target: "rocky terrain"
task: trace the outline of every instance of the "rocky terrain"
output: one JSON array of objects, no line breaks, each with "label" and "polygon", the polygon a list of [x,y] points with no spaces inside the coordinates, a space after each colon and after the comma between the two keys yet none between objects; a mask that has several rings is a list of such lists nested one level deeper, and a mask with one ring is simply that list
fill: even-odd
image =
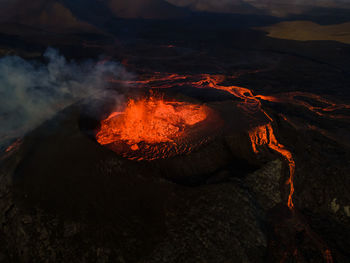
[{"label": "rocky terrain", "polygon": [[[350,46],[343,41],[298,41],[272,38],[253,28],[268,27],[281,21],[277,17],[210,14],[197,14],[177,20],[120,19],[112,12],[101,17],[97,8],[94,17],[84,10],[64,1],[52,1],[26,25],[3,24],[0,37],[0,56],[17,55],[40,68],[48,60],[44,55],[48,45],[55,47],[74,65],[85,65],[87,58],[94,65],[117,61],[126,77],[119,80],[106,76],[102,82],[110,96],[112,90],[127,99],[131,90],[163,93],[175,98],[202,103],[214,110],[225,123],[202,145],[189,153],[152,161],[132,161],[97,143],[94,133],[102,116],[94,106],[94,95],[67,105],[47,120],[17,138],[0,141],[0,262],[253,262],[349,262],[350,211],[349,180],[350,164],[350,90]],[[287,207],[290,190],[290,161],[273,148],[290,152],[295,163],[293,203],[294,209]],[[111,1],[107,3],[116,13],[131,7]],[[180,10],[154,0],[155,5],[166,10]],[[138,9],[123,13],[142,17]],[[62,18],[66,22],[57,26]]]}]

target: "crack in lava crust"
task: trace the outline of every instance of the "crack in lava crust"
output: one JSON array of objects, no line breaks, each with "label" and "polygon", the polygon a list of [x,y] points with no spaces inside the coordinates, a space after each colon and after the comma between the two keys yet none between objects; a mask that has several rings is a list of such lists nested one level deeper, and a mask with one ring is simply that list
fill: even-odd
[{"label": "crack in lava crust", "polygon": [[123,112],[112,112],[106,119],[101,121],[101,127],[96,136],[97,141],[102,145],[108,145],[112,150],[129,159],[135,160],[151,160],[170,157],[178,154],[190,152],[194,148],[203,143],[205,141],[195,141],[194,138],[203,136],[197,136],[201,129],[201,124],[207,119],[209,112],[209,108],[203,105],[186,103],[187,102],[168,101],[155,97],[151,97],[146,99],[135,100],[131,99]]}]

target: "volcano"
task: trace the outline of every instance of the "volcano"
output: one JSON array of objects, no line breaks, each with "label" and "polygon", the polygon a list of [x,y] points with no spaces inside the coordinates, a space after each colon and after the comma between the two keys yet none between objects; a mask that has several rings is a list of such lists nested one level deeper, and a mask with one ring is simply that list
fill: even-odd
[{"label": "volcano", "polygon": [[[350,164],[350,48],[346,41],[328,41],[344,38],[349,16],[346,10],[335,15],[335,10],[317,9],[312,15],[280,5],[281,11],[273,1],[210,1],[182,1],[138,0],[124,1],[102,0],[53,0],[29,2],[4,0],[5,8],[1,8],[0,71],[0,262],[145,263],[179,262],[238,263],[312,262],[349,263],[350,231]],[[296,23],[295,20],[313,21],[308,23],[324,28],[341,26],[331,38],[323,35],[316,38],[278,37],[269,36],[261,30],[285,23]],[[176,9],[170,2],[185,6]],[[297,35],[306,32],[295,27]],[[270,8],[277,12],[271,17]]]},{"label": "volcano", "polygon": [[[134,86],[135,92],[126,93],[127,100],[124,105],[115,105],[115,97],[119,93],[109,93],[107,97],[74,104],[30,133],[21,141],[17,141],[7,149],[2,172],[7,173],[15,166],[15,199],[25,210],[35,205],[50,213],[59,211],[60,215],[74,221],[86,220],[85,231],[95,233],[96,222],[111,230],[117,225],[123,228],[114,230],[114,242],[124,242],[123,231],[140,242],[138,249],[142,249],[146,242],[152,242],[151,249],[160,245],[159,240],[168,235],[158,229],[160,224],[169,224],[186,239],[182,222],[171,221],[175,213],[179,218],[191,218],[192,209],[183,211],[182,202],[187,199],[191,202],[220,202],[211,206],[213,210],[205,210],[205,215],[215,218],[228,196],[236,200],[234,210],[239,206],[243,213],[230,212],[230,217],[236,218],[243,230],[253,236],[262,235],[258,227],[249,228],[259,223],[252,213],[253,206],[242,189],[234,187],[224,188],[220,186],[237,178],[245,178],[248,189],[258,196],[261,207],[267,211],[268,224],[277,227],[271,232],[273,240],[278,240],[282,245],[268,244],[273,258],[281,258],[285,252],[290,258],[301,245],[295,239],[300,234],[318,256],[332,263],[333,255],[326,242],[314,232],[296,208],[300,192],[295,186],[295,171],[298,166],[293,152],[279,141],[280,134],[276,127],[275,121],[265,109],[262,102],[284,103],[290,97],[254,95],[248,88],[225,85],[225,77],[221,75],[168,75],[156,74],[149,78],[145,77],[141,80],[109,80],[112,85],[119,85],[123,82],[138,85],[150,85],[149,95],[139,95],[139,88]],[[205,187],[209,185],[220,185],[215,198],[206,191],[198,193],[199,197],[193,197],[189,189]],[[146,220],[148,232],[144,237],[143,231],[133,232],[140,221]],[[345,109],[347,105],[333,106],[333,102],[314,96],[333,107],[326,107],[326,111]],[[315,110],[306,103],[292,99],[289,103],[295,103],[309,111]],[[203,97],[203,90],[211,90],[210,97]],[[217,93],[219,100],[209,101],[212,95]],[[98,206],[99,214],[86,218],[86,214],[94,214]],[[135,218],[133,222],[123,221],[125,217]],[[134,255],[124,252],[127,258],[132,259]],[[138,200],[147,200],[141,208]],[[163,211],[164,206],[169,206],[167,212]],[[163,96],[152,90],[162,91]],[[82,227],[73,222],[74,227]],[[305,97],[309,94],[297,94]],[[228,206],[225,211],[232,209]]]}]

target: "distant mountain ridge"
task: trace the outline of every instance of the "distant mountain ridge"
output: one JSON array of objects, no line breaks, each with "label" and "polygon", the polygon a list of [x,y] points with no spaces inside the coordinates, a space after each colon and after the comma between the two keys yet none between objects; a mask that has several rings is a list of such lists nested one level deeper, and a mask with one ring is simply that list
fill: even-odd
[{"label": "distant mountain ridge", "polygon": [[14,23],[43,29],[51,31],[94,31],[98,30],[93,24],[103,23],[106,20],[114,18],[134,18],[157,19],[165,19],[183,17],[189,13],[186,9],[172,5],[164,0],[37,0],[33,1],[23,0],[0,0],[0,23]]},{"label": "distant mountain ridge", "polygon": [[173,5],[169,3],[164,0],[130,0],[126,1],[116,0],[101,0],[104,1],[114,14],[115,16],[125,18],[135,18],[158,19],[167,19],[184,17],[188,14],[187,10]]},{"label": "distant mountain ridge", "polygon": [[343,8],[350,9],[350,0],[166,0],[169,2],[178,6],[185,6],[189,7],[193,10],[200,11],[224,13],[236,13],[240,14],[244,13],[265,14],[280,17],[285,17],[289,15],[302,14],[314,8]]},{"label": "distant mountain ridge", "polygon": [[78,19],[75,14],[60,1],[52,0],[37,0],[32,2],[21,0],[15,0],[0,12],[1,22],[4,23],[13,23],[20,25],[30,26],[34,28],[42,29],[50,31],[98,31],[95,27],[85,21]]}]

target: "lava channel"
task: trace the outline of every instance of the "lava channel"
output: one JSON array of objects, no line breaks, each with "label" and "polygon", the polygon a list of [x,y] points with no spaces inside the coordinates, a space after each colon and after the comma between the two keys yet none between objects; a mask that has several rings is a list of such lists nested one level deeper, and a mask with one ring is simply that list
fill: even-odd
[{"label": "lava channel", "polygon": [[123,112],[113,112],[105,119],[101,121],[101,126],[96,135],[97,142],[106,146],[122,156],[132,160],[151,160],[170,157],[176,155],[189,152],[204,142],[204,138],[200,140],[196,138],[202,138],[201,133],[203,129],[203,124],[207,120],[210,113],[210,109],[204,105],[187,103],[188,102],[169,101],[152,96],[138,100],[130,99]]}]

